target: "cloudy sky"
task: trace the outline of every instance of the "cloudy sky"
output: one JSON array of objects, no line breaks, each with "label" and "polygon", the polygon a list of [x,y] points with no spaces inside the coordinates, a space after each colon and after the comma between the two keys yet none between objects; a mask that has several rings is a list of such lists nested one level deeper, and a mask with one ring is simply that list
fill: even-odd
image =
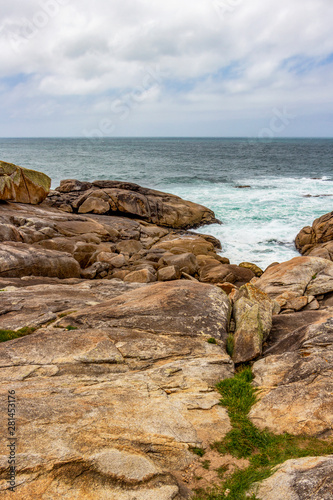
[{"label": "cloudy sky", "polygon": [[297,136],[333,137],[333,0],[323,0],[144,0],[13,0],[0,3],[0,137],[63,136],[241,136],[264,137]]}]

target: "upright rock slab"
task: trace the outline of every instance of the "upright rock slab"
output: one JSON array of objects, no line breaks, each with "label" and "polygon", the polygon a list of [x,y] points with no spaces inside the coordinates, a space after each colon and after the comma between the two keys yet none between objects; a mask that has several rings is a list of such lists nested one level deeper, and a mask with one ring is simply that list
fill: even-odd
[{"label": "upright rock slab", "polygon": [[234,344],[233,359],[235,363],[239,363],[249,361],[259,356],[262,352],[262,346],[269,334],[272,327],[272,316],[274,308],[274,303],[265,293],[249,283],[240,288],[238,297],[233,306],[233,313],[236,325],[234,337]]},{"label": "upright rock slab", "polygon": [[20,167],[16,165],[0,161],[0,200],[6,200],[30,204],[39,204],[45,199],[49,192],[51,184],[51,179],[46,175],[40,172]]},{"label": "upright rock slab", "polygon": [[271,432],[278,433],[304,434],[323,437],[331,435],[333,430],[333,309],[325,311],[325,315],[315,323],[300,328],[294,331],[286,343],[285,339],[281,340],[283,349],[275,348],[277,352],[282,352],[282,354],[269,355],[253,364],[254,383],[260,389],[259,400],[251,409],[249,415],[254,424],[261,429],[268,428]]}]

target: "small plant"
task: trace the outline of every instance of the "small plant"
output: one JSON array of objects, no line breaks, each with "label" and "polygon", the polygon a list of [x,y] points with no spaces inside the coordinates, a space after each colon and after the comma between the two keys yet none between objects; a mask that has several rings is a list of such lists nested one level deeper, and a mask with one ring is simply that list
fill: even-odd
[{"label": "small plant", "polygon": [[4,342],[18,338],[28,335],[34,332],[37,329],[34,327],[24,327],[20,329],[15,331],[14,330],[10,330],[0,329],[0,342]]},{"label": "small plant", "polygon": [[58,317],[61,318],[65,317],[76,312],[77,311],[68,311],[66,312],[60,313]]},{"label": "small plant", "polygon": [[312,277],[311,279],[313,280],[317,277],[317,273],[315,273]]},{"label": "small plant", "polygon": [[222,395],[221,404],[226,407],[233,427],[221,442],[215,443],[213,447],[222,454],[230,454],[238,458],[247,458],[250,463],[249,467],[237,470],[223,481],[223,475],[227,469],[227,465],[217,469],[219,476],[223,482],[220,487],[216,486],[207,490],[200,489],[193,500],[220,500],[226,496],[230,500],[257,500],[255,494],[247,498],[246,493],[254,483],[262,480],[270,476],[275,466],[289,459],[310,456],[319,456],[333,454],[333,443],[313,437],[286,434],[276,435],[266,430],[262,431],[252,424],[248,417],[248,413],[256,400],[256,389],[252,387],[253,374],[250,367],[244,367],[232,378],[223,380],[216,386]]},{"label": "small plant", "polygon": [[207,339],[207,342],[211,344],[217,344],[217,342],[215,338],[211,337],[212,338]]},{"label": "small plant", "polygon": [[220,478],[222,479],[227,471],[229,467],[228,465],[225,465],[221,466],[217,469],[216,470],[217,473]]},{"label": "small plant", "polygon": [[78,328],[71,325],[68,325],[66,328],[67,331],[77,330]]},{"label": "small plant", "polygon": [[201,457],[204,456],[205,452],[205,450],[201,448],[197,447],[189,447],[190,451],[195,454]]},{"label": "small plant", "polygon": [[209,470],[211,462],[210,460],[204,460],[201,464],[201,465],[204,469]]}]

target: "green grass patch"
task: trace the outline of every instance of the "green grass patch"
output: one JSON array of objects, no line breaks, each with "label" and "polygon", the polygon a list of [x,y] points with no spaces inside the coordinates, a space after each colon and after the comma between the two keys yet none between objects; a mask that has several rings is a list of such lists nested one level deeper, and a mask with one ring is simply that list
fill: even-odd
[{"label": "green grass patch", "polygon": [[33,327],[24,327],[16,331],[12,330],[10,330],[0,329],[0,342],[4,342],[18,338],[28,335],[32,333],[37,329]]},{"label": "green grass patch", "polygon": [[[245,495],[253,483],[271,476],[273,467],[287,460],[309,456],[321,456],[333,453],[333,443],[308,436],[296,436],[285,433],[280,435],[276,435],[266,430],[262,431],[252,424],[247,415],[256,400],[256,389],[252,387],[253,374],[250,367],[245,367],[232,378],[224,380],[218,384],[217,388],[221,394],[221,404],[227,408],[232,425],[232,429],[222,441],[214,444],[213,448],[223,454],[230,454],[237,458],[247,458],[250,463],[249,467],[242,469],[238,469],[230,476],[223,480],[226,470],[225,466],[219,475],[222,481],[220,485],[207,490],[197,490],[196,495],[193,500],[221,500],[226,498],[226,491],[228,500],[249,500]],[[255,494],[249,499],[256,500]]]},{"label": "green grass patch", "polygon": [[79,328],[77,327],[73,327],[75,326],[68,325],[66,328],[67,331],[76,330]]},{"label": "green grass patch", "polygon": [[201,465],[204,469],[209,470],[211,462],[210,460],[203,460],[201,464]]},{"label": "green grass patch", "polygon": [[217,344],[217,343],[216,339],[211,337],[211,338],[208,339],[207,342],[213,344]]},{"label": "green grass patch", "polygon": [[191,452],[201,457],[204,456],[205,452],[205,450],[201,448],[197,447],[191,447],[189,448]]}]

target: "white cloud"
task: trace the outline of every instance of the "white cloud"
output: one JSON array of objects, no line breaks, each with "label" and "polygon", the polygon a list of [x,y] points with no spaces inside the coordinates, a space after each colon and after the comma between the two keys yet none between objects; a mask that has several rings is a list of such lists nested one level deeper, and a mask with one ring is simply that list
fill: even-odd
[{"label": "white cloud", "polygon": [[132,134],[141,119],[147,134],[162,134],[177,121],[183,135],[211,133],[216,123],[234,117],[233,134],[242,134],[241,119],[253,121],[252,133],[256,134],[258,121],[269,115],[272,108],[285,105],[292,107],[298,115],[333,114],[333,106],[331,94],[333,41],[332,28],[333,4],[331,0],[218,0],[171,0],[167,3],[149,0],[39,0],[12,0],[1,7],[0,42],[0,106],[11,122],[0,124],[0,135],[5,136],[15,130],[15,120],[20,119],[20,131],[26,124],[27,135],[54,134],[82,135],[83,127],[96,128],[101,120],[110,119],[115,125],[115,133]]}]

